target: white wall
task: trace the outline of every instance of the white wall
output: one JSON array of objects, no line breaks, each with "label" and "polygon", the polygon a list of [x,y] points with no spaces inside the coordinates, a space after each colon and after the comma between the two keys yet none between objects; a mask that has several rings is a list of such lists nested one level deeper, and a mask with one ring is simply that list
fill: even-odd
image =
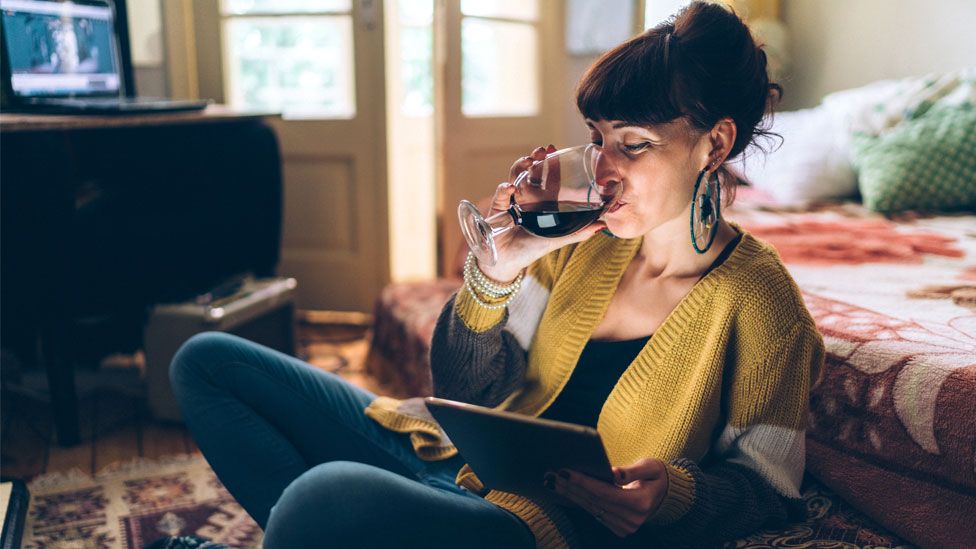
[{"label": "white wall", "polygon": [[136,88],[140,96],[166,96],[164,53],[159,0],[127,0],[126,4],[131,52]]},{"label": "white wall", "polygon": [[[781,12],[788,29],[792,64],[782,81],[786,91],[781,111],[815,106],[828,93],[862,85],[881,79],[905,77],[976,66],[976,0],[782,0]],[[575,57],[566,55],[567,93],[565,99],[565,144],[571,144],[588,138],[572,102],[572,88],[583,71],[596,57]]]},{"label": "white wall", "polygon": [[944,72],[968,66],[976,66],[976,0],[782,0],[782,14],[789,32],[792,66],[783,80],[785,94],[782,110],[815,106],[826,93],[858,86],[882,79],[912,76],[933,72]]},{"label": "white wall", "polygon": [[127,0],[128,22],[133,66],[158,66],[163,64],[160,6],[156,0]]}]

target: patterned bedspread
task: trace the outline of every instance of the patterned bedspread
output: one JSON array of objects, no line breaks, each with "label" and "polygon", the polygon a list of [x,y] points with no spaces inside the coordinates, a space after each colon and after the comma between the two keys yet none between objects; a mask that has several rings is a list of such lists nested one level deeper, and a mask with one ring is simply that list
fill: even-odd
[{"label": "patterned bedspread", "polygon": [[813,390],[808,445],[808,470],[858,508],[901,535],[924,546],[976,547],[976,350],[976,215],[890,218],[874,216],[856,204],[828,205],[795,212],[766,208],[760,195],[744,191],[726,216],[775,246],[803,291],[806,303],[825,339],[828,355],[821,381]]}]

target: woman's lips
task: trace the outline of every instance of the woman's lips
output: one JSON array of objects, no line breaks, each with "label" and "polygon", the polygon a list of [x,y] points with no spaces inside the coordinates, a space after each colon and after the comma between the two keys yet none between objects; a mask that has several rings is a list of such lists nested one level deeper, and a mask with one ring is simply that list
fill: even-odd
[{"label": "woman's lips", "polygon": [[610,207],[607,211],[608,215],[614,213],[627,204],[625,203],[627,202],[618,201]]}]

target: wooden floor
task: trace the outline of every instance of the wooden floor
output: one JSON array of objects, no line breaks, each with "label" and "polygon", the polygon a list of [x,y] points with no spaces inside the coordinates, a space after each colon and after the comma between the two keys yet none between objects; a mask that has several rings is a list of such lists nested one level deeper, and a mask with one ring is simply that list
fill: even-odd
[{"label": "wooden floor", "polygon": [[12,476],[26,480],[42,473],[68,470],[74,468],[93,474],[113,462],[139,457],[156,458],[164,455],[191,452],[198,449],[187,431],[181,424],[158,422],[149,417],[144,399],[111,391],[102,391],[82,399],[79,411],[82,442],[76,446],[65,448],[55,442],[50,411],[47,405],[19,395],[9,395],[4,398],[2,432],[0,439],[0,470],[3,476]]},{"label": "wooden floor", "polygon": [[[197,447],[189,433],[182,424],[155,420],[149,415],[144,397],[112,390],[100,390],[83,398],[80,404],[81,444],[68,448],[60,447],[55,441],[50,410],[46,404],[16,393],[3,395],[0,425],[0,474],[27,480],[39,474],[77,469],[90,474],[96,473],[111,463],[140,457],[157,458],[166,455],[198,451]],[[332,315],[326,313],[308,312],[301,315],[298,336],[298,354],[318,367],[338,373],[347,379],[380,394],[391,394],[390,389],[379,385],[361,371],[368,345],[368,318],[364,316]]]}]

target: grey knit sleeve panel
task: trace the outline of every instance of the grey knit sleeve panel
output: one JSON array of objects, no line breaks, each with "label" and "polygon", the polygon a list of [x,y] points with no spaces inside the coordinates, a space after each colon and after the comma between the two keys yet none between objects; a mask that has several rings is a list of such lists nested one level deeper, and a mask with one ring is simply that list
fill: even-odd
[{"label": "grey knit sleeve panel", "polygon": [[746,467],[728,462],[718,462],[702,468],[690,460],[682,458],[672,461],[673,464],[689,472],[695,480],[695,497],[693,505],[682,519],[673,524],[665,526],[644,525],[635,537],[654,540],[672,547],[706,547],[713,546],[748,535],[761,528],[781,528],[788,522],[806,518],[803,500],[795,500],[783,497],[757,473]]},{"label": "grey knit sleeve panel", "polygon": [[497,325],[482,333],[478,333],[468,328],[454,310],[455,293],[441,312],[434,330],[430,357],[434,396],[490,407],[498,405],[521,384],[527,367],[527,352],[522,349],[513,335],[503,329],[507,322],[508,314]]}]

